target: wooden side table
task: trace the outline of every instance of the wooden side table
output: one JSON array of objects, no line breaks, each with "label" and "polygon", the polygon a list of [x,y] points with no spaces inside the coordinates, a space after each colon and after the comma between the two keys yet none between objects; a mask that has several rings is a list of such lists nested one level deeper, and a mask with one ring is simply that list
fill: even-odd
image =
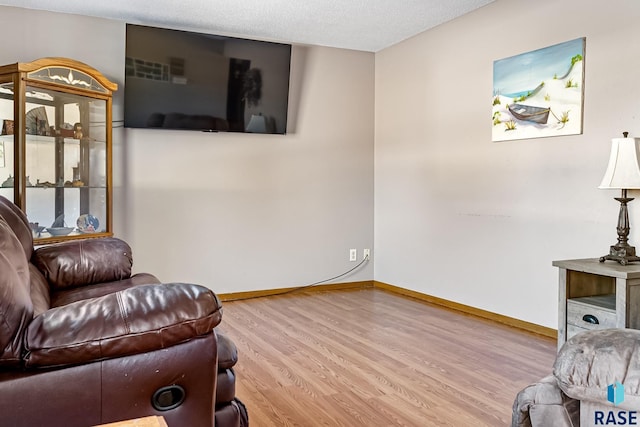
[{"label": "wooden side table", "polygon": [[634,263],[624,266],[612,261],[599,262],[598,258],[553,261],[552,265],[559,268],[559,297],[558,350],[567,339],[579,332],[591,329],[618,328],[629,328],[640,329],[640,264]]}]

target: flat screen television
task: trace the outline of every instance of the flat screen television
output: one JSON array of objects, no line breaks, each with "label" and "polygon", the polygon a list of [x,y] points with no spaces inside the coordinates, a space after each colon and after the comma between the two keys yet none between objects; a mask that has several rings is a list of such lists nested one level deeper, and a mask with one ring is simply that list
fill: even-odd
[{"label": "flat screen television", "polygon": [[286,134],[291,51],[291,45],[138,25],[126,24],[126,61],[124,95],[124,126],[132,128],[181,129],[188,130],[266,133]]}]

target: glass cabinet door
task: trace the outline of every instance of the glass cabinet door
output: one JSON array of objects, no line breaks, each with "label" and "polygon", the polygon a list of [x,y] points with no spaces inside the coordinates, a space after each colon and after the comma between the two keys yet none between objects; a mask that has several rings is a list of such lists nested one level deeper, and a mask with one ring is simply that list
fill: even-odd
[{"label": "glass cabinet door", "polygon": [[106,101],[27,85],[26,90],[25,127],[26,149],[25,155],[26,193],[25,202],[27,216],[39,238],[105,232],[107,209],[107,174]]},{"label": "glass cabinet door", "polygon": [[14,159],[14,138],[13,134],[14,118],[14,101],[13,82],[7,83],[0,83],[0,121],[2,127],[0,131],[0,196],[3,196],[14,202],[14,188],[15,182]]}]

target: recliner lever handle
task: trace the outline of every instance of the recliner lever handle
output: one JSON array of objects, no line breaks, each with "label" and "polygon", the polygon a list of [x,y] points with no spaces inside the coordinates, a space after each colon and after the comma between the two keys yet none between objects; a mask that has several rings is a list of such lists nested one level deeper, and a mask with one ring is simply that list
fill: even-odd
[{"label": "recliner lever handle", "polygon": [[178,407],[184,402],[186,395],[184,388],[179,385],[174,384],[169,386],[162,387],[154,392],[151,401],[153,407],[159,411],[167,411]]}]

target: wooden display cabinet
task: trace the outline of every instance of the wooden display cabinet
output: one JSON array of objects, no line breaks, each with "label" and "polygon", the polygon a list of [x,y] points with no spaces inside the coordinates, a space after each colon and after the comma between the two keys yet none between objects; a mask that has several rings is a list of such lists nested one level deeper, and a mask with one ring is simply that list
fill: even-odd
[{"label": "wooden display cabinet", "polygon": [[10,199],[25,212],[31,224],[36,244],[50,243],[69,239],[111,236],[112,232],[111,202],[112,198],[112,95],[118,86],[92,67],[74,60],[63,58],[44,58],[28,63],[16,63],[0,67],[0,121],[2,128],[0,135],[0,195]]}]

